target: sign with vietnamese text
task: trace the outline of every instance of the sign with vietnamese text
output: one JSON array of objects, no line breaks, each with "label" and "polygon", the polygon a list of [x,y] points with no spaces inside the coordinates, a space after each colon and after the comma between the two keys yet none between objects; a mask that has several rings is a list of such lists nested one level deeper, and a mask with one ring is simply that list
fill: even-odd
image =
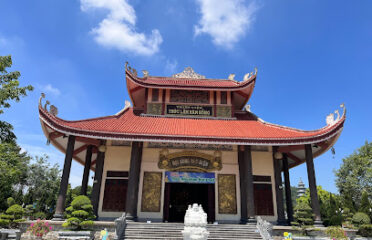
[{"label": "sign with vietnamese text", "polygon": [[168,104],[166,108],[166,114],[171,115],[186,115],[191,116],[212,116],[213,114],[213,110],[212,106],[205,106],[185,105],[176,105]]},{"label": "sign with vietnamese text", "polygon": [[187,172],[165,172],[165,182],[168,183],[188,183],[209,184],[214,184],[215,182],[215,174],[213,173],[207,173]]}]

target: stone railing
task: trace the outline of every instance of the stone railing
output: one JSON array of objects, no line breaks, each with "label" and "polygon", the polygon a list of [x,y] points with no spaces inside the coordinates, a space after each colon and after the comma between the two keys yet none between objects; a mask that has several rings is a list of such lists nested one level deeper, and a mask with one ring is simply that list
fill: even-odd
[{"label": "stone railing", "polygon": [[271,235],[272,233],[272,229],[273,225],[268,222],[264,220],[259,216],[257,218],[257,229],[258,229],[261,236],[264,240],[271,240],[273,239]]},{"label": "stone railing", "polygon": [[122,213],[124,214],[119,218],[115,219],[115,235],[114,240],[124,240],[125,236],[126,220],[126,213]]}]

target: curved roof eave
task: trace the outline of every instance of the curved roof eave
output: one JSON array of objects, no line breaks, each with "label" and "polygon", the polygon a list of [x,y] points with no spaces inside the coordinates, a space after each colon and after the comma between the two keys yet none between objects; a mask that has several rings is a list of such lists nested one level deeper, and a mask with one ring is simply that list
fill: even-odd
[{"label": "curved roof eave", "polygon": [[[39,112],[41,121],[45,123],[50,128],[68,135],[72,134],[78,136],[99,139],[116,140],[139,141],[153,141],[189,143],[194,142],[209,144],[259,145],[275,145],[279,146],[284,145],[288,145],[309,144],[318,143],[332,137],[342,130],[345,119],[345,115],[331,126],[311,131],[301,131],[303,132],[314,132],[314,135],[302,137],[276,138],[242,138],[226,137],[204,136],[180,135],[151,134],[131,133],[88,130],[75,128],[61,124],[54,120],[55,117],[50,115],[46,110],[39,106]],[[112,117],[118,117],[118,115],[96,118],[97,119],[104,119]],[[286,128],[278,125],[266,123],[279,128]],[[120,115],[125,114],[129,108],[123,110]],[[74,121],[67,121],[60,119],[61,121],[68,122],[76,122]],[[295,131],[300,131],[295,129],[287,128]],[[316,134],[322,131],[325,131],[321,134]],[[330,128],[326,131],[324,130]]]}]

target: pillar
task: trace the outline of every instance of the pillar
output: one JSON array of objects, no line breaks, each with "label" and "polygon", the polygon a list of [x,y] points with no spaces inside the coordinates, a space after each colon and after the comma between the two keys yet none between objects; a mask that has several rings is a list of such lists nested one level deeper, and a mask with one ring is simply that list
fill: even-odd
[{"label": "pillar", "polygon": [[79,194],[83,195],[87,195],[87,189],[89,177],[89,174],[91,166],[92,150],[93,146],[91,145],[89,145],[87,146],[86,155],[84,167],[83,179],[82,180],[81,193]]},{"label": "pillar", "polygon": [[60,186],[56,207],[55,213],[53,217],[53,220],[57,221],[61,221],[63,220],[63,216],[65,205],[66,196],[68,185],[70,172],[75,142],[75,136],[70,135],[68,138],[67,148],[66,151],[64,164],[63,171],[61,179]]},{"label": "pillar", "polygon": [[[93,211],[96,217],[98,218],[98,209],[99,203],[100,193],[102,182],[102,178],[104,166],[105,151],[98,151],[97,156],[96,162],[96,166],[93,184],[91,199],[93,207]],[[101,141],[101,147],[102,145],[104,146],[105,145],[105,141]]]},{"label": "pillar", "polygon": [[240,177],[241,201],[241,222],[244,223],[251,222],[255,222],[255,216],[254,195],[253,174],[252,167],[252,163],[251,146],[246,145],[244,146],[239,146],[239,151],[243,151],[242,153],[238,153],[238,161],[240,157],[239,165]]},{"label": "pillar", "polygon": [[288,159],[286,155],[284,153],[283,158],[283,168],[284,176],[285,188],[286,204],[288,220],[288,225],[291,225],[291,222],[293,222],[293,208],[291,190],[290,179],[289,174]]},{"label": "pillar", "polygon": [[137,212],[138,194],[139,184],[140,170],[142,157],[142,153],[143,143],[141,142],[133,142],[132,144],[130,165],[129,174],[127,194],[126,201],[126,219],[129,221],[136,221],[137,219]]},{"label": "pillar", "polygon": [[275,158],[275,154],[277,150],[277,147],[273,147],[273,161],[274,169],[275,187],[276,197],[277,217],[277,224],[280,225],[286,225],[286,222],[284,212],[283,190],[282,182],[281,169],[281,159],[277,159]]},{"label": "pillar", "polygon": [[308,177],[309,187],[311,200],[311,204],[314,216],[314,225],[317,226],[323,226],[323,224],[321,218],[319,202],[318,198],[316,181],[314,167],[312,149],[311,144],[306,144],[305,147],[306,164]]},{"label": "pillar", "polygon": [[245,224],[248,220],[247,209],[247,189],[246,184],[247,186],[246,179],[246,173],[244,170],[244,146],[238,146],[238,163],[239,167],[240,185],[240,190],[241,216],[241,223]]}]

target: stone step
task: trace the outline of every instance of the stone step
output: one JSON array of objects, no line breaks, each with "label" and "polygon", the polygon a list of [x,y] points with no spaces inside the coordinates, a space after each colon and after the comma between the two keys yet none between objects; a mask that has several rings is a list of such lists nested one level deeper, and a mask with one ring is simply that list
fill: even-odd
[{"label": "stone step", "polygon": [[[184,223],[153,223],[129,222],[126,228],[126,235],[125,239],[136,240],[136,239],[140,240],[183,240],[182,231],[184,228]],[[257,229],[255,224],[208,224],[206,229],[210,232],[208,239],[211,240],[235,240],[242,239],[247,240],[251,239],[253,240],[262,239]]]}]

